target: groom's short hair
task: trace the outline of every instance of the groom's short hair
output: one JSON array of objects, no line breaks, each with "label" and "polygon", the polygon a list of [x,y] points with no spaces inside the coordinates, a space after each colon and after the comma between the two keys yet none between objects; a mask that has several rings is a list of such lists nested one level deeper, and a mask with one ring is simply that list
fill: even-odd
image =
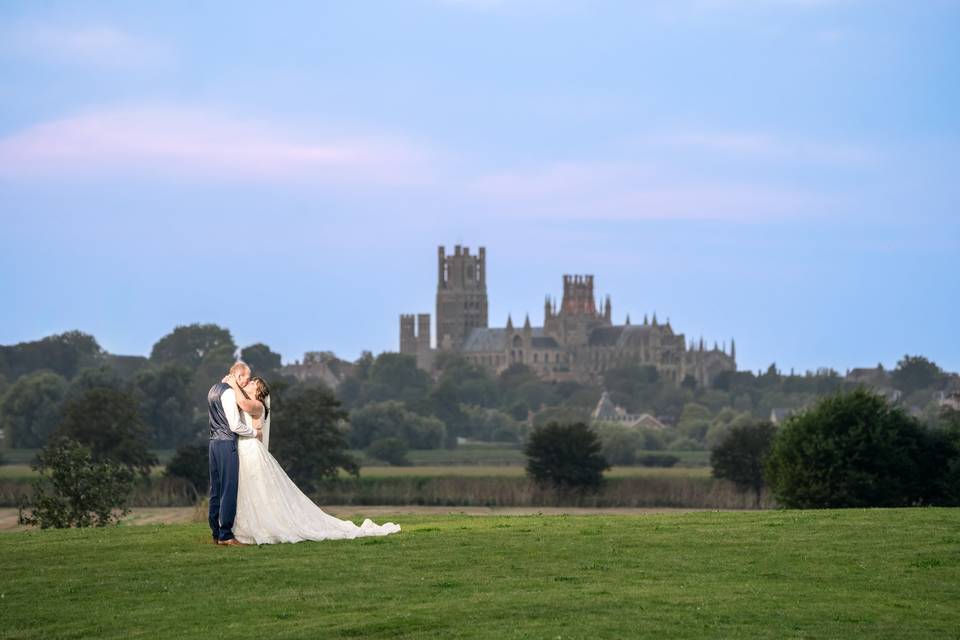
[{"label": "groom's short hair", "polygon": [[237,375],[243,372],[249,374],[251,371],[250,367],[245,363],[241,361],[238,361],[232,365],[229,370],[229,374]]}]

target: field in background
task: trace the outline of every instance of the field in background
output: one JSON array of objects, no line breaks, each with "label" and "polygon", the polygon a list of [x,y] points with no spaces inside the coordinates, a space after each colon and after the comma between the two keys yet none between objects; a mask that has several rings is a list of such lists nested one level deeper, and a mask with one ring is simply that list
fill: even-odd
[{"label": "field in background", "polygon": [[[98,637],[257,638],[267,637],[380,638],[462,637],[467,638],[622,638],[645,637],[696,638],[954,638],[960,625],[960,510],[938,509],[694,513],[682,515],[544,517],[396,516],[404,531],[386,538],[228,549],[210,545],[205,525],[152,525],[99,529],[0,533],[4,570],[0,578],[0,638]],[[213,577],[220,584],[242,585],[227,598],[209,586]]]},{"label": "field in background", "polygon": [[[414,466],[465,465],[525,465],[525,459],[522,449],[510,446],[469,444],[460,446],[456,449],[414,450],[409,452],[407,456]],[[680,459],[676,466],[703,467],[709,466],[709,451],[643,451],[638,453],[638,457],[646,455],[670,455]],[[350,452],[367,465],[378,465],[383,464],[366,457],[362,451]]]},{"label": "field in background", "polygon": [[[520,465],[435,465],[402,467],[388,466],[362,466],[361,477],[372,478],[407,477],[495,477],[516,478],[525,477],[525,467]],[[711,470],[707,467],[675,467],[669,468],[632,466],[634,467],[614,467],[605,473],[605,477],[612,478],[639,477],[653,477],[702,478],[710,476]]]},{"label": "field in background", "polygon": [[[522,451],[518,448],[480,444],[451,449],[410,451],[411,466],[395,467],[365,458],[361,452],[353,452],[362,463],[360,480],[345,475],[313,496],[319,504],[396,505],[433,505],[495,507],[579,506],[588,507],[747,509],[757,507],[752,497],[737,491],[729,483],[711,478],[707,452],[649,452],[682,457],[682,462],[673,467],[615,467],[606,473],[607,485],[600,494],[585,496],[566,496],[537,488],[526,478]],[[163,477],[164,465],[154,467],[150,481],[137,487],[131,503],[139,507],[168,507],[192,505],[197,497],[196,490],[185,481]],[[0,466],[0,508],[19,505],[21,495],[30,491],[29,482],[37,474],[26,464],[37,451],[17,450],[16,455],[6,456],[7,461],[16,463]],[[173,451],[153,451],[162,462],[171,458]],[[774,506],[770,498],[764,497],[760,507]],[[198,491],[206,494],[205,486]]]}]

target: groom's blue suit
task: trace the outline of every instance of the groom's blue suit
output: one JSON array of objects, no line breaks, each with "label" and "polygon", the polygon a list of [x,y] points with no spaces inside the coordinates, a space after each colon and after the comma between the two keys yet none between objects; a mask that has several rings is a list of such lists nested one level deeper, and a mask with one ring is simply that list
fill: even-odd
[{"label": "groom's blue suit", "polygon": [[209,499],[209,523],[213,538],[220,541],[230,540],[234,538],[232,530],[236,513],[239,467],[237,448],[238,434],[232,430],[226,415],[221,397],[230,387],[224,383],[217,383],[211,387],[208,393],[209,423],[210,428],[209,457],[210,490]]}]

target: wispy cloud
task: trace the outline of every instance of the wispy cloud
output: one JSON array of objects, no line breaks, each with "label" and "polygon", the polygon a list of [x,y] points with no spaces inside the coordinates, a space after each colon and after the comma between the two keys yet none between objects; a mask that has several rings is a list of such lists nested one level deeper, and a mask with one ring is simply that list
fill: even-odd
[{"label": "wispy cloud", "polygon": [[429,151],[411,142],[386,136],[319,134],[309,131],[292,131],[263,122],[246,120],[213,110],[152,107],[101,111],[40,124],[0,140],[0,176],[23,178],[59,178],[113,177],[131,174],[180,178],[315,184],[412,185],[431,181],[433,166]]},{"label": "wispy cloud", "polygon": [[7,29],[3,39],[8,43],[4,48],[13,53],[52,63],[72,65],[83,65],[114,69],[127,69],[171,65],[175,56],[170,48],[151,38],[133,34],[109,25],[61,26],[23,24]]}]

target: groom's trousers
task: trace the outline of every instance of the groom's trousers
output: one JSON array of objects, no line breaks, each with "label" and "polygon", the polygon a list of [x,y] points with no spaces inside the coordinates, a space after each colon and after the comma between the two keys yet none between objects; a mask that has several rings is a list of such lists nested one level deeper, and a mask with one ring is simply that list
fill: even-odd
[{"label": "groom's trousers", "polygon": [[209,506],[209,523],[213,537],[221,541],[233,539],[233,528],[236,512],[239,470],[239,462],[236,439],[214,439],[209,441],[209,465],[210,483]]}]

